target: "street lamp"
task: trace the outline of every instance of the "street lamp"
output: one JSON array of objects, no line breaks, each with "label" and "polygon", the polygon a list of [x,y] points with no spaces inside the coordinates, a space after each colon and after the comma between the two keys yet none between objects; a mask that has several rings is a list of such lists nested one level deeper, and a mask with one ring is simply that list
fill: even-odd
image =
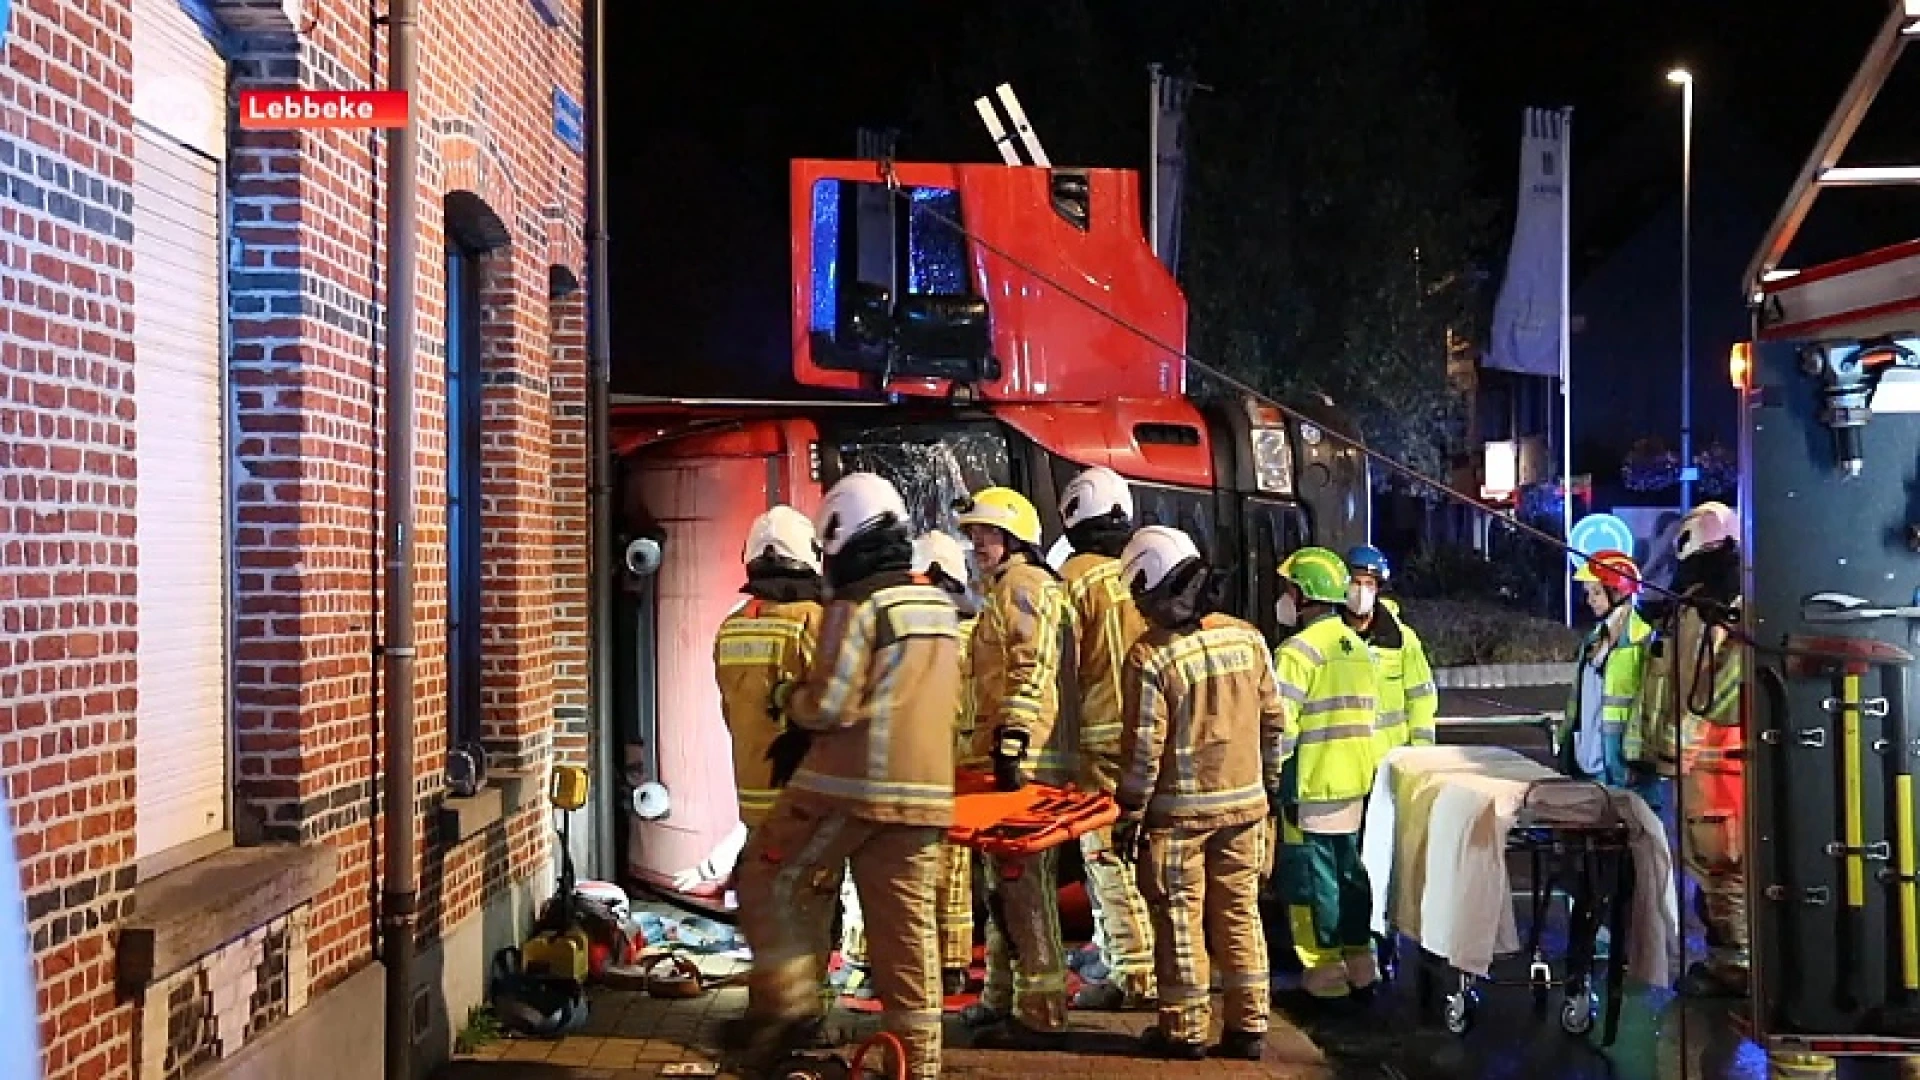
[{"label": "street lamp", "polygon": [[1694,78],[1687,69],[1677,68],[1667,74],[1668,81],[1682,88],[1682,219],[1680,300],[1681,306],[1681,435],[1680,446],[1681,468],[1681,511],[1691,509],[1694,472],[1691,423],[1691,240],[1692,148],[1694,97]]}]

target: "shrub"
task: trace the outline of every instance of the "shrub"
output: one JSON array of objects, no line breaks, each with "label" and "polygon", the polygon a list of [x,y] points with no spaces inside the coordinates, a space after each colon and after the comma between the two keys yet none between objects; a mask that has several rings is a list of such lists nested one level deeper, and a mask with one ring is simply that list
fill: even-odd
[{"label": "shrub", "polygon": [[1409,597],[1402,600],[1402,611],[1408,623],[1420,634],[1432,666],[1443,667],[1514,663],[1573,663],[1582,636],[1558,622],[1530,616],[1494,604],[1453,599]]}]

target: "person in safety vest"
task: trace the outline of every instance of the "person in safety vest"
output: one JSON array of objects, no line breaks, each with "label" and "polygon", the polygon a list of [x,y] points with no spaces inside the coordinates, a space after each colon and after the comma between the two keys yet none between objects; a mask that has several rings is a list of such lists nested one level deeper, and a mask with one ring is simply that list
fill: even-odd
[{"label": "person in safety vest", "polygon": [[1203,1059],[1211,1028],[1210,961],[1221,969],[1226,1014],[1217,1056],[1259,1061],[1263,1056],[1270,1001],[1268,954],[1258,898],[1268,827],[1269,791],[1279,788],[1283,713],[1265,638],[1244,621],[1207,611],[1209,569],[1186,532],[1152,525],[1137,532],[1124,550],[1122,575],[1150,626],[1126,656],[1122,773],[1114,795],[1122,813],[1112,844],[1137,871],[1152,914],[1159,997],[1159,1022],[1142,1033],[1142,1049],[1159,1057]]},{"label": "person in safety vest", "polygon": [[[1120,555],[1133,534],[1133,498],[1127,482],[1110,468],[1094,467],[1080,473],[1062,492],[1060,507],[1067,540],[1074,551],[1060,569],[1075,622],[1081,737],[1081,787],[1111,794],[1118,780],[1120,764],[1122,673],[1129,648],[1147,628],[1122,577]],[[1113,852],[1110,830],[1094,830],[1079,838],[1095,925],[1096,962],[1105,978],[1087,981],[1072,1000],[1073,1007],[1100,1010],[1136,1009],[1155,998],[1152,922],[1132,868]],[[1083,978],[1094,968],[1082,967]]]},{"label": "person in safety vest", "polygon": [[[964,502],[957,520],[973,545],[975,567],[983,578],[985,601],[972,642],[971,671],[977,714],[971,755],[989,759],[1000,790],[1019,791],[1029,778],[1058,786],[1078,779],[1077,693],[1062,693],[1062,674],[1072,671],[1071,616],[1062,584],[1043,557],[1039,516],[1027,498],[1007,488],[986,488]],[[962,1012],[963,1020],[977,1031],[975,1046],[1017,1047],[1057,1043],[1066,1026],[1065,966],[1057,905],[1057,848],[1015,861],[988,860],[989,921],[986,982],[979,1001]]]},{"label": "person in safety vest", "polygon": [[[971,851],[962,845],[942,843],[940,876],[936,888],[936,907],[943,994],[950,997],[966,992],[973,955],[974,923]],[[952,595],[959,613],[960,671],[967,672],[971,637],[978,616],[971,598],[968,558],[963,548],[946,532],[933,531],[916,538],[913,545],[913,569]],[[866,934],[856,890],[842,888],[843,933],[841,947],[844,962],[862,975],[860,981],[848,979],[853,997],[864,1000],[875,996],[871,983],[864,980],[866,961]],[[955,755],[963,755],[974,729],[971,685],[963,680],[960,704],[954,716]]]},{"label": "person in safety vest", "polygon": [[1678,565],[1672,587],[1679,598],[1662,622],[1648,658],[1641,697],[1643,720],[1637,729],[1629,725],[1623,755],[1665,777],[1676,778],[1682,862],[1698,886],[1708,946],[1707,961],[1693,965],[1680,980],[1683,991],[1695,996],[1740,997],[1747,993],[1749,965],[1744,846],[1744,756],[1741,646],[1726,630],[1737,617],[1741,598],[1737,519],[1725,504],[1707,501],[1688,514],[1677,536]]},{"label": "person in safety vest", "polygon": [[[760,514],[750,525],[742,556],[746,573],[745,598],[723,621],[714,642],[714,660],[723,717],[731,735],[739,818],[744,830],[724,843],[703,862],[676,875],[675,886],[685,891],[733,876],[746,836],[770,814],[778,791],[797,766],[806,746],[802,739],[779,739],[789,727],[773,701],[775,686],[801,678],[812,659],[822,613],[821,554],[812,522],[792,507],[780,505]],[[831,932],[815,943],[822,964],[831,956]],[[813,1042],[828,1045],[832,1036],[821,1027]],[[744,1031],[738,1024],[726,1036],[737,1044]],[[785,756],[777,763],[770,754],[777,744]]]},{"label": "person in safety vest", "polygon": [[1344,615],[1347,625],[1367,644],[1376,665],[1379,696],[1376,735],[1380,755],[1403,746],[1430,746],[1436,742],[1436,719],[1440,700],[1422,639],[1400,617],[1397,607],[1378,594],[1390,583],[1391,567],[1384,553],[1370,545],[1356,545],[1345,556],[1349,575]]},{"label": "person in safety vest", "polygon": [[1270,793],[1274,812],[1282,819],[1283,843],[1275,869],[1304,973],[1302,987],[1315,1002],[1348,1000],[1351,990],[1370,996],[1379,978],[1371,933],[1371,886],[1360,856],[1360,834],[1380,755],[1375,735],[1379,684],[1368,648],[1339,615],[1347,600],[1348,572],[1342,558],[1325,548],[1309,547],[1295,551],[1277,568],[1286,590],[1275,606],[1280,626],[1297,628],[1274,653],[1285,732],[1283,766],[1279,787]]},{"label": "person in safety vest", "polygon": [[1626,553],[1603,549],[1582,562],[1574,575],[1576,581],[1584,583],[1586,603],[1599,620],[1582,645],[1564,717],[1554,736],[1560,770],[1571,777],[1597,780],[1613,787],[1628,787],[1631,780],[1625,748],[1629,729],[1640,725],[1636,713],[1652,630],[1633,603],[1642,589],[1638,566]]},{"label": "person in safety vest", "polygon": [[911,572],[912,552],[906,505],[893,485],[871,473],[852,473],[828,491],[817,517],[829,597],[817,653],[804,678],[778,686],[773,697],[791,725],[785,739],[802,732],[812,743],[767,818],[751,833],[739,867],[740,923],[753,957],[747,1023],[752,1031],[743,1068],[760,1073],[806,1042],[823,1006],[815,990],[822,976],[816,943],[833,918],[843,864],[850,864],[868,926],[874,984],[883,1007],[882,1024],[906,1046],[905,1075],[922,1080],[940,1075],[940,966],[934,943],[934,897],[944,836],[953,819],[952,719],[961,695],[958,618],[948,593]]}]

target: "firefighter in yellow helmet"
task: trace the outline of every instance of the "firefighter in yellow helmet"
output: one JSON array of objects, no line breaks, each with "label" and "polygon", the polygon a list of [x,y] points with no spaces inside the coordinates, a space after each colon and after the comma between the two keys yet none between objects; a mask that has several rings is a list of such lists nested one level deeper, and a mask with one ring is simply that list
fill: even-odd
[{"label": "firefighter in yellow helmet", "polygon": [[[942,843],[940,876],[936,888],[936,915],[943,993],[949,997],[965,992],[973,956],[974,924],[971,851],[962,845]],[[935,531],[921,535],[913,543],[913,569],[953,597],[959,614],[960,664],[964,682],[954,720],[956,755],[965,755],[973,730],[973,694],[964,674],[968,669],[970,645],[977,614],[971,595],[968,557],[957,541],[945,532]],[[866,1000],[875,994],[865,975],[867,956],[865,927],[856,892],[842,888],[843,931],[841,945],[843,961],[862,976],[858,982],[850,978],[853,997]]]},{"label": "firefighter in yellow helmet", "polygon": [[[1581,562],[1573,577],[1583,584],[1588,607],[1599,620],[1582,645],[1567,707],[1555,736],[1560,769],[1570,776],[1593,779],[1615,787],[1628,787],[1631,781],[1624,747],[1629,728],[1634,726],[1651,629],[1633,604],[1642,587],[1638,567],[1626,553],[1606,549]],[[1647,801],[1658,809],[1657,795]]]},{"label": "firefighter in yellow helmet", "polygon": [[1283,710],[1265,640],[1256,628],[1235,618],[1208,613],[1209,569],[1187,533],[1152,525],[1138,531],[1124,549],[1122,574],[1151,628],[1132,646],[1125,663],[1125,726],[1116,798],[1123,814],[1114,831],[1114,846],[1129,863],[1137,863],[1140,886],[1152,908],[1160,1019],[1142,1034],[1143,1049],[1157,1056],[1199,1061],[1211,1031],[1210,966],[1219,967],[1226,1011],[1218,1056],[1258,1061],[1263,1055],[1270,1000],[1268,953],[1257,897],[1266,848],[1270,792],[1279,784]]},{"label": "firefighter in yellow helmet", "polygon": [[1400,615],[1397,606],[1379,594],[1391,579],[1391,567],[1384,553],[1372,545],[1362,544],[1350,549],[1346,557],[1349,578],[1344,616],[1347,623],[1368,646],[1377,668],[1379,720],[1375,735],[1381,755],[1405,745],[1426,746],[1435,744],[1439,697],[1422,639]]},{"label": "firefighter in yellow helmet", "polygon": [[952,719],[961,693],[957,615],[947,593],[912,574],[907,509],[896,488],[877,475],[854,472],[829,490],[817,517],[829,595],[817,655],[802,680],[779,687],[774,696],[793,728],[783,739],[805,732],[811,743],[773,810],[749,838],[739,869],[741,925],[753,955],[748,1023],[752,1033],[743,1067],[759,1073],[808,1041],[823,1004],[815,992],[822,976],[816,943],[833,918],[843,864],[850,863],[868,925],[874,980],[883,1009],[882,1023],[907,1046],[906,1076],[928,1080],[940,1075],[940,971],[934,941],[934,900],[941,845],[953,815]]},{"label": "firefighter in yellow helmet", "polygon": [[[991,760],[998,787],[1009,792],[1021,789],[1029,777],[1045,784],[1065,784],[1078,778],[1077,694],[1062,694],[1062,674],[1071,671],[1071,617],[1063,586],[1040,552],[1041,528],[1036,510],[1024,496],[1007,488],[982,489],[963,505],[957,521],[972,543],[975,567],[983,579],[985,600],[972,643],[971,671],[977,714],[971,754]],[[989,910],[987,979],[979,1002],[963,1011],[963,1020],[977,1031],[975,1046],[1033,1047],[1057,1044],[1066,1027],[1065,966],[1057,903],[1057,848],[1013,862],[988,860]]]},{"label": "firefighter in yellow helmet", "polygon": [[1311,546],[1290,554],[1278,571],[1286,590],[1275,607],[1280,626],[1296,628],[1275,652],[1275,666],[1285,725],[1284,762],[1279,788],[1271,793],[1284,836],[1276,874],[1287,905],[1295,948],[1304,967],[1303,988],[1316,1002],[1345,1001],[1353,990],[1370,995],[1379,978],[1371,934],[1371,888],[1358,848],[1366,798],[1371,791],[1380,754],[1374,735],[1378,696],[1375,669],[1367,647],[1339,616],[1347,598],[1348,571],[1338,554]]},{"label": "firefighter in yellow helmet", "polygon": [[[792,507],[781,505],[764,512],[751,523],[742,553],[746,573],[745,598],[723,621],[714,642],[714,660],[723,716],[731,735],[739,819],[749,835],[771,813],[778,791],[792,773],[805,746],[803,739],[780,739],[788,724],[773,700],[776,686],[800,679],[812,660],[822,615],[821,554],[812,522]],[[741,837],[724,844],[698,866],[676,875],[676,886],[686,890],[733,876]],[[823,931],[814,948],[823,965],[831,953],[831,934]],[[745,1033],[738,1025],[727,1033],[727,1041],[737,1043]],[[831,1037],[822,1025],[812,1041],[825,1044]],[[772,751],[777,744],[785,757],[776,762]]]},{"label": "firefighter in yellow helmet", "polygon": [[[1120,765],[1122,674],[1128,650],[1147,627],[1123,578],[1119,557],[1133,533],[1133,496],[1125,479],[1107,467],[1093,467],[1081,473],[1061,492],[1060,508],[1067,539],[1074,551],[1060,569],[1075,622],[1082,788],[1112,794],[1118,781]],[[1133,868],[1113,851],[1110,830],[1097,830],[1082,835],[1080,846],[1095,923],[1100,979],[1089,979],[1071,1001],[1075,1008],[1116,1010],[1140,1007],[1155,998],[1152,923]]]}]

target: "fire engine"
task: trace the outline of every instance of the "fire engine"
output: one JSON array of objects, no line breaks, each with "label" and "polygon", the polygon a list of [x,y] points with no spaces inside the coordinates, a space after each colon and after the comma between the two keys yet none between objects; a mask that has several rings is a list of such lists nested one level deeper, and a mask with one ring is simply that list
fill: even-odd
[{"label": "fire engine", "polygon": [[1916,167],[1845,167],[1837,164],[1906,44],[1920,31],[1920,5],[1910,0],[1893,8],[1750,265],[1744,285],[1754,312],[1754,341],[1734,347],[1731,375],[1740,394],[1746,665],[1748,894],[1753,933],[1756,1034],[1771,1049],[1846,1055],[1920,1055],[1920,881],[1916,881],[1915,724],[1910,708],[1913,660],[1920,652],[1920,242],[1909,242],[1795,272],[1781,266],[1817,197],[1830,188],[1912,184]]},{"label": "fire engine", "polygon": [[[712,636],[741,596],[741,546],[750,519],[778,502],[812,513],[825,489],[850,470],[878,471],[901,487],[921,529],[949,527],[952,502],[987,485],[1011,485],[1032,497],[1052,537],[1060,534],[1056,494],[1081,468],[1106,464],[1131,480],[1141,521],[1183,527],[1232,578],[1233,608],[1271,631],[1277,563],[1308,540],[1338,548],[1368,539],[1368,468],[1349,421],[1326,401],[1300,403],[1296,417],[1244,397],[1188,394],[1185,296],[1145,239],[1138,179],[1130,170],[802,159],[791,164],[791,362],[794,379],[818,398],[794,401],[615,399],[610,413],[617,473],[614,517],[628,556],[615,607],[616,701],[630,804],[624,839],[629,880],[670,892],[674,871],[698,864],[737,827],[729,743],[712,671]],[[718,886],[701,887],[685,898],[715,908],[725,903]]]}]

